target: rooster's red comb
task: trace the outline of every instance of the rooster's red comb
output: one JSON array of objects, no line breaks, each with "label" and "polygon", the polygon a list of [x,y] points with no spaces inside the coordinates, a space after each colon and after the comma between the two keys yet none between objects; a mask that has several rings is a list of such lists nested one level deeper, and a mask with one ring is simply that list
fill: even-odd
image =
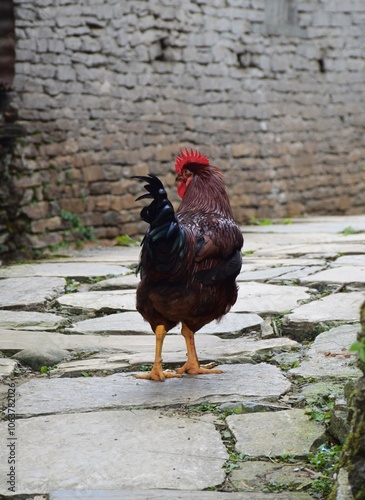
[{"label": "rooster's red comb", "polygon": [[183,167],[188,163],[197,163],[207,165],[209,165],[209,159],[198,151],[191,148],[190,151],[186,147],[185,152],[180,149],[180,156],[176,156],[175,169],[178,175],[180,175]]}]

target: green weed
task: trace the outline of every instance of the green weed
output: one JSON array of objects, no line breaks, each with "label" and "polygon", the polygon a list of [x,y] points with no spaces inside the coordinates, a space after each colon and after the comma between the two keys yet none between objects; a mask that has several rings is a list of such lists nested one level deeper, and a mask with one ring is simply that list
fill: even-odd
[{"label": "green weed", "polygon": [[239,453],[232,452],[229,457],[224,466],[225,473],[228,475],[236,468],[239,467],[239,463],[242,462],[247,461],[249,458],[243,452]]},{"label": "green weed", "polygon": [[122,236],[118,236],[115,240],[115,244],[118,246],[122,246],[131,247],[139,246],[140,244],[139,242],[131,238],[130,236],[126,235],[120,235]]},{"label": "green weed", "polygon": [[310,455],[309,460],[315,472],[319,473],[320,477],[314,479],[310,487],[310,492],[317,494],[321,494],[323,498],[327,497],[331,491],[334,483],[334,473],[337,471],[339,464],[342,446],[338,445],[331,447],[325,445],[321,445],[316,453]]},{"label": "green weed", "polygon": [[353,352],[357,352],[361,361],[364,362],[365,362],[365,337],[364,337],[360,340],[362,341],[356,341],[350,345],[352,346],[349,347],[349,351]]},{"label": "green weed", "polygon": [[59,214],[63,221],[69,224],[70,228],[70,231],[66,230],[64,232],[64,236],[67,237],[71,232],[75,236],[79,236],[79,239],[75,241],[77,245],[81,245],[83,241],[92,241],[96,239],[95,234],[94,228],[91,226],[84,226],[81,221],[79,217],[75,214],[71,212],[62,209]]},{"label": "green weed", "polygon": [[249,224],[253,225],[262,226],[268,226],[273,224],[271,220],[266,218],[261,220],[256,218],[257,217],[250,217],[249,222]]},{"label": "green weed", "polygon": [[361,233],[362,231],[354,229],[352,226],[347,226],[344,230],[339,233],[340,234],[345,235],[343,236],[347,236],[349,235]]}]

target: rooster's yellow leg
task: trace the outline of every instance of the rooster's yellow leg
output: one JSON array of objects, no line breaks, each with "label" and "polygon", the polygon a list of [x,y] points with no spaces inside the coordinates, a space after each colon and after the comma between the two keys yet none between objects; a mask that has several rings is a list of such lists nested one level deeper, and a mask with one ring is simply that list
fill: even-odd
[{"label": "rooster's yellow leg", "polygon": [[166,328],[162,325],[158,325],[155,330],[156,342],[155,358],[153,366],[151,372],[148,374],[140,374],[136,375],[136,378],[143,379],[148,379],[158,381],[165,381],[165,378],[180,377],[182,376],[179,374],[167,371],[163,371],[162,366],[162,350],[164,339],[166,335]]},{"label": "rooster's yellow leg", "polygon": [[198,374],[211,374],[222,373],[222,371],[218,369],[211,369],[210,367],[200,366],[197,356],[195,345],[194,337],[194,333],[182,322],[182,328],[181,332],[185,339],[187,350],[187,356],[188,358],[186,362],[181,368],[177,368],[176,371],[179,375],[186,372],[193,375]]}]

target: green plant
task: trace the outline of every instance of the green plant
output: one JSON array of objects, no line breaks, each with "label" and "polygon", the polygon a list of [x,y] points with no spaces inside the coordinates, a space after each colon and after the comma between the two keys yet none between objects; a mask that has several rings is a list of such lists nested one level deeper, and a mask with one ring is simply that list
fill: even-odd
[{"label": "green plant", "polygon": [[74,293],[78,291],[78,288],[80,285],[81,284],[77,281],[73,279],[66,279],[65,293]]},{"label": "green plant", "polygon": [[125,246],[130,247],[139,246],[139,242],[131,238],[130,236],[126,235],[121,235],[116,238],[115,243],[118,246]]},{"label": "green plant", "polygon": [[150,364],[145,364],[141,365],[137,371],[148,372],[150,372],[152,369],[152,365]]},{"label": "green plant", "polygon": [[[91,241],[96,239],[94,229],[92,226],[84,226],[81,221],[79,217],[75,214],[71,212],[62,209],[59,214],[63,221],[68,222],[71,228],[71,232],[78,235],[81,240],[86,240]],[[67,230],[63,232],[65,237],[69,234]]]},{"label": "green plant", "polygon": [[310,487],[311,492],[314,493],[321,494],[323,498],[327,497],[331,491],[334,481],[333,475],[337,471],[339,464],[341,454],[342,446],[338,445],[331,447],[325,445],[321,445],[316,453],[309,456],[309,462],[311,463],[312,467],[319,477],[314,478]]},{"label": "green plant", "polygon": [[236,468],[239,467],[239,463],[242,462],[247,461],[248,459],[244,452],[239,453],[239,454],[235,452],[231,452],[229,457],[224,466],[225,473],[228,475]]},{"label": "green plant", "polygon": [[300,483],[293,481],[291,481],[287,483],[283,483],[276,481],[270,481],[265,484],[263,489],[262,490],[263,492],[268,493],[279,493],[285,491],[293,491],[297,490],[300,485]]},{"label": "green plant", "polygon": [[266,218],[261,220],[256,218],[257,217],[250,217],[249,222],[249,224],[253,225],[262,226],[266,226],[271,225],[273,224],[271,220]]},{"label": "green plant", "polygon": [[49,374],[50,372],[54,367],[50,366],[47,366],[45,365],[40,368],[40,373],[43,374]]},{"label": "green plant", "polygon": [[355,229],[351,226],[347,226],[344,230],[339,233],[345,236],[353,234],[357,234],[361,232],[362,231],[358,230]]},{"label": "green plant", "polygon": [[286,463],[296,463],[298,460],[295,455],[292,455],[288,453],[283,452],[280,457],[281,461],[285,462]]},{"label": "green plant", "polygon": [[218,411],[218,404],[205,403],[201,403],[201,404],[189,406],[187,409],[189,413],[204,413],[208,412],[217,413]]},{"label": "green plant", "polygon": [[322,398],[311,404],[309,409],[306,412],[312,420],[319,422],[326,422],[330,420],[331,411],[334,406],[334,401],[326,401]]},{"label": "green plant", "polygon": [[364,362],[365,362],[365,337],[364,337],[360,340],[362,341],[356,341],[349,347],[349,351],[353,352],[357,352],[361,361]]},{"label": "green plant", "polygon": [[224,409],[221,416],[220,415],[220,419],[225,420],[226,417],[232,415],[236,415],[244,413],[244,409],[242,405],[238,405],[237,407]]}]

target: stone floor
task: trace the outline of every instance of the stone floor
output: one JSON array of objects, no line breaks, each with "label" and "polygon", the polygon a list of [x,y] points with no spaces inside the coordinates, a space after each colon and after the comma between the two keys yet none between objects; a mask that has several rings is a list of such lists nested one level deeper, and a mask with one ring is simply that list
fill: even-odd
[{"label": "stone floor", "polygon": [[[88,248],[81,251],[68,251],[51,259],[0,267],[0,394],[6,418],[0,423],[1,442],[5,452],[0,454],[0,495],[15,495],[39,500],[84,499],[246,499],[311,499],[313,483],[318,476],[307,461],[310,454],[328,440],[326,418],[312,418],[342,401],[344,385],[361,374],[354,364],[356,355],[348,350],[359,329],[359,307],[365,297],[365,216],[319,217],[294,220],[289,224],[244,227],[244,262],[238,280],[240,288],[237,303],[221,322],[208,325],[195,335],[200,361],[215,361],[223,371],[222,375],[189,376],[160,383],[136,379],[133,374],[149,369],[154,353],[154,335],[135,309],[135,290],[138,280],[133,271],[140,249],[122,247]],[[177,327],[166,337],[163,355],[166,366],[172,369],[185,362],[185,345]],[[17,386],[15,402],[16,420],[11,424],[13,383]],[[16,462],[15,472],[11,468],[11,458]]]}]

